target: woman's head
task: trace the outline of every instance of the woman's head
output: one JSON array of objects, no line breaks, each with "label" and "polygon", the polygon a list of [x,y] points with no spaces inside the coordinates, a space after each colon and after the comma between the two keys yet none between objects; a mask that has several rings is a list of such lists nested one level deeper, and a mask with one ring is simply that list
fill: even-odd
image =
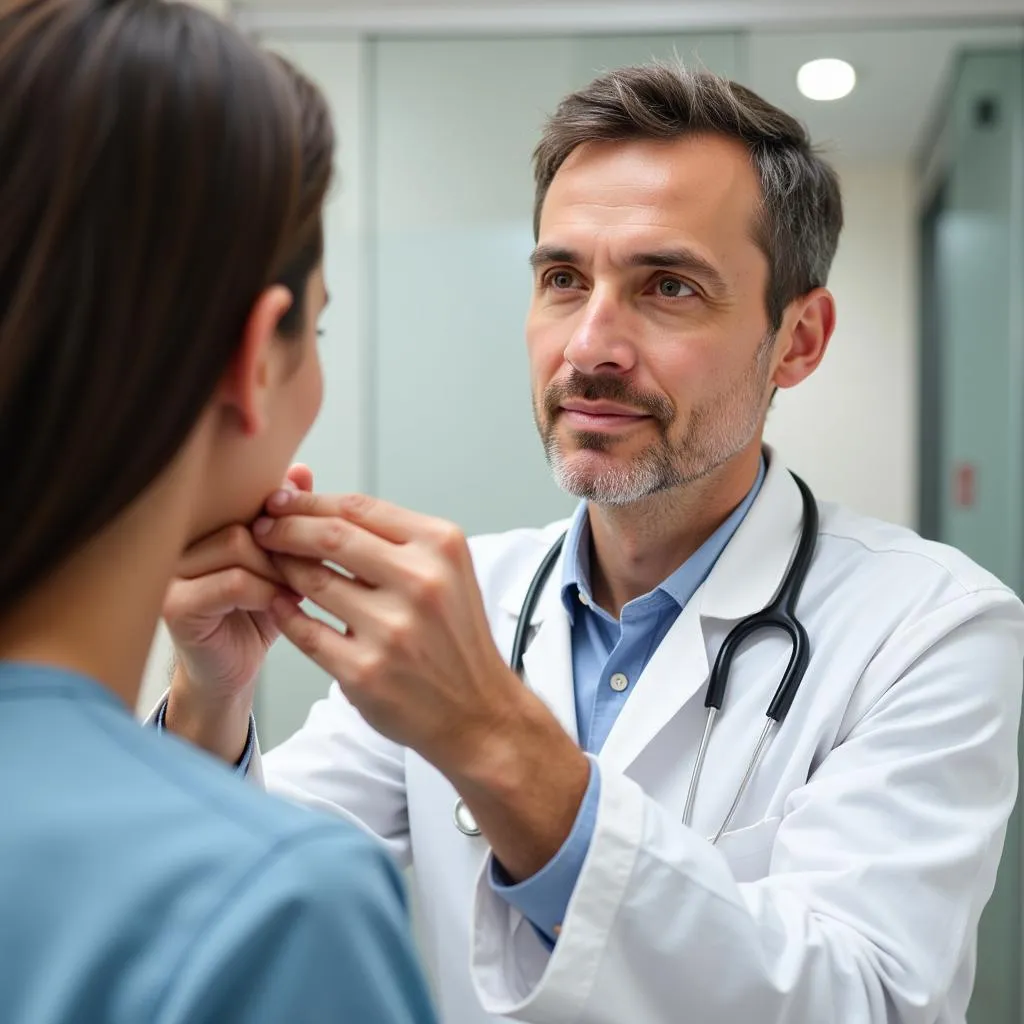
[{"label": "woman's head", "polygon": [[21,596],[88,540],[113,523],[187,452],[206,470],[188,526],[192,537],[254,514],[278,481],[320,406],[321,383],[315,343],[316,321],[325,301],[322,274],[322,208],[331,173],[333,134],[324,99],[286,63],[255,48],[234,30],[191,6],[159,0],[0,0],[0,372],[0,525],[0,611]]}]

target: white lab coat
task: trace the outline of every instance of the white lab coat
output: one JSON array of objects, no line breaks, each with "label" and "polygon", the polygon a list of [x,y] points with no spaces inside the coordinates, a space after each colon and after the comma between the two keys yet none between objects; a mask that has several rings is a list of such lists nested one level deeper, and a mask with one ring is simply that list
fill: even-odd
[{"label": "white lab coat", "polygon": [[[707,757],[690,829],[680,824],[687,786],[705,720],[703,692],[716,653],[731,625],[770,602],[795,548],[801,520],[800,492],[774,455],[761,493],[707,580],[678,618],[635,686],[599,755],[602,785],[595,835],[553,953],[548,953],[527,921],[488,888],[488,844],[457,832],[452,820],[456,793],[424,760],[373,733],[334,686],[296,735],[266,756],[262,769],[269,788],[287,797],[352,816],[383,839],[400,861],[413,863],[429,957],[445,1024],[482,1024],[502,1015],[537,1024],[735,1024],[744,1020],[766,1024],[963,1024],[973,981],[976,925],[992,889],[1018,778],[1016,745],[1024,660],[1024,609],[1012,592],[961,554],[892,526],[823,503],[817,551],[798,609],[813,645],[810,665],[797,699],[717,848],[703,838],[716,832],[737,790],[789,652],[782,637],[763,636],[740,651]],[[524,594],[539,561],[565,524],[474,539],[471,548],[497,646],[507,656]],[[526,682],[545,700],[570,734],[576,735],[569,629],[556,566],[534,617],[536,631],[525,660]]]}]

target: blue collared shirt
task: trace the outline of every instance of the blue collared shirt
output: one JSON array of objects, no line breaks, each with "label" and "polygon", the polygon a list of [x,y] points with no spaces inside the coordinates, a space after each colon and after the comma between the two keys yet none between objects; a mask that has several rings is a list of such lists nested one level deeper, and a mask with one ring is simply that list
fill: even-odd
[{"label": "blue collared shirt", "polygon": [[681,567],[652,591],[625,604],[619,621],[595,604],[591,588],[589,519],[586,502],[578,506],[566,539],[561,595],[570,623],[576,714],[580,747],[592,757],[590,781],[571,833],[557,855],[539,873],[518,884],[512,884],[496,862],[490,880],[495,891],[524,914],[551,946],[556,941],[555,927],[563,920],[593,836],[600,790],[600,775],[596,758],[643,670],[689,600],[706,578],[749,510],[763,483],[767,465],[763,457],[757,478],[746,498],[710,537]]}]

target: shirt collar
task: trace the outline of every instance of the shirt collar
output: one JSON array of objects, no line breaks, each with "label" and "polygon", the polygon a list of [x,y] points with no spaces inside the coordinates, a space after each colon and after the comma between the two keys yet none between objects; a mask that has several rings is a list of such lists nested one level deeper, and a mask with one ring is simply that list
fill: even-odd
[{"label": "shirt collar", "polygon": [[[746,516],[757,496],[765,479],[767,466],[765,457],[762,453],[756,479],[752,487],[742,502],[691,557],[656,588],[672,599],[682,609],[707,577],[719,557]],[[590,527],[587,502],[583,500],[576,509],[566,536],[561,591],[562,602],[572,623],[579,595],[592,604],[590,572]]]},{"label": "shirt collar", "polygon": [[125,712],[129,711],[123,701],[108,688],[91,678],[71,670],[34,662],[0,661],[0,696],[68,696],[91,704],[105,704]]}]

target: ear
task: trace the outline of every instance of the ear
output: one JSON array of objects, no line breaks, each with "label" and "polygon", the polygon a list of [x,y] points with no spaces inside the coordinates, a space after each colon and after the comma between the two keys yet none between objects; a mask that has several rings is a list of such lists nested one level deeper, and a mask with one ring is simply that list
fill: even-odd
[{"label": "ear", "polygon": [[835,302],[831,293],[825,288],[818,288],[792,303],[786,313],[780,335],[783,344],[777,348],[778,361],[773,377],[773,383],[780,388],[790,388],[806,379],[820,364],[834,330],[836,317]]},{"label": "ear", "polygon": [[266,424],[266,397],[273,382],[273,345],[281,319],[293,304],[294,299],[290,290],[282,285],[274,285],[260,294],[249,315],[237,350],[221,382],[219,389],[220,397],[237,415],[244,435],[251,437],[261,432]]}]

